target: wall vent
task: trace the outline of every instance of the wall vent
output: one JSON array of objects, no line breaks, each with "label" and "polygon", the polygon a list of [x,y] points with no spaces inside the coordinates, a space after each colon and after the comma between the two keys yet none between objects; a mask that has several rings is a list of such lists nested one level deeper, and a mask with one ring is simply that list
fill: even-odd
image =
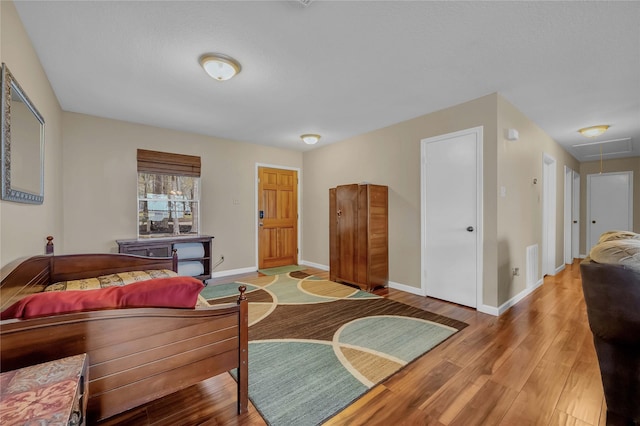
[{"label": "wall vent", "polygon": [[526,248],[526,284],[527,288],[534,287],[538,280],[538,245],[534,244]]}]

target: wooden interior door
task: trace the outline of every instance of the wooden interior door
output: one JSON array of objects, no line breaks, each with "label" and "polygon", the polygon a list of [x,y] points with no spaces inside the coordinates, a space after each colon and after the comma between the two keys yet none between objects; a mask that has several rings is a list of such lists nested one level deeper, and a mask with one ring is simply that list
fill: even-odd
[{"label": "wooden interior door", "polygon": [[297,264],[298,251],[297,228],[298,221],[297,200],[297,186],[298,182],[297,171],[262,167],[258,168],[258,264],[259,269]]}]

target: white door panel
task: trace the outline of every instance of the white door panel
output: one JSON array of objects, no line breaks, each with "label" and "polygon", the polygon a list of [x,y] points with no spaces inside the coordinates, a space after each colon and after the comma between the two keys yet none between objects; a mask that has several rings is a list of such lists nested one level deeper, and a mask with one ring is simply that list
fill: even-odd
[{"label": "white door panel", "polygon": [[451,135],[423,140],[423,224],[424,228],[423,239],[423,264],[426,295],[472,307],[477,307],[478,272],[478,161],[478,133],[459,132]]},{"label": "white door panel", "polygon": [[579,244],[580,226],[579,222],[580,212],[580,174],[574,171],[573,176],[573,191],[572,224],[572,254],[574,259],[580,257],[579,248]]},{"label": "white door panel", "polygon": [[632,172],[621,172],[619,173],[608,173],[588,175],[587,180],[588,186],[587,199],[588,203],[587,210],[588,219],[587,226],[589,238],[587,252],[596,244],[601,234],[611,230],[632,230],[633,226],[632,219]]}]

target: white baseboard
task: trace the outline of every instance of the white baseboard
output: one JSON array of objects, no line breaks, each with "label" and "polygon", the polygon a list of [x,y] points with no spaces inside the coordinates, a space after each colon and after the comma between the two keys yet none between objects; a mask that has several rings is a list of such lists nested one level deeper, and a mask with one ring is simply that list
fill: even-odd
[{"label": "white baseboard", "polygon": [[[219,271],[211,273],[212,278],[219,278],[233,275],[237,275],[255,272],[258,270],[257,266],[251,266],[247,267],[235,269]],[[311,262],[305,261],[300,261],[300,264],[303,265],[313,267],[318,269],[327,270],[329,269],[328,266]]]},{"label": "white baseboard", "polygon": [[501,312],[500,312],[499,308],[494,307],[487,305],[481,305],[476,308],[477,312],[482,312],[480,313],[488,314],[494,316],[499,316]]},{"label": "white baseboard", "polygon": [[229,276],[233,275],[237,275],[249,273],[257,271],[257,267],[253,266],[252,267],[248,267],[230,270],[219,271],[211,273],[212,277],[213,278],[217,278]]},{"label": "white baseboard", "polygon": [[391,288],[413,294],[421,296],[425,296],[427,295],[423,292],[422,288],[419,288],[395,282],[389,281],[388,283],[388,287]]},{"label": "white baseboard", "polygon": [[329,267],[326,265],[324,265],[316,263],[303,260],[301,260],[299,264],[327,271],[329,270]]},{"label": "white baseboard", "polygon": [[543,284],[543,279],[540,279],[535,285],[525,289],[515,296],[506,302],[501,305],[497,308],[491,307],[487,307],[491,310],[497,310],[497,317],[503,313],[511,307],[513,306],[530,294],[537,288]]},{"label": "white baseboard", "polygon": [[555,274],[557,274],[562,271],[564,270],[566,265],[564,264],[562,264],[562,265],[557,268],[556,267]]},{"label": "white baseboard", "polygon": [[[389,281],[389,288],[391,288],[420,296],[427,297],[426,293],[421,289],[423,288],[418,288],[399,283]],[[483,305],[476,308],[477,311],[482,313],[489,314],[495,316],[499,316],[499,308],[493,307],[487,305]]]}]

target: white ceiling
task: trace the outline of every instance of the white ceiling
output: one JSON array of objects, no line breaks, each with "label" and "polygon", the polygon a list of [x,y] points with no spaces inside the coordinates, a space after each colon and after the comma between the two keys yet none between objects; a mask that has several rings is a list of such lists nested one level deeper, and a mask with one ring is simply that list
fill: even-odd
[{"label": "white ceiling", "polygon": [[[16,7],[63,109],[70,111],[254,143],[304,151],[315,148],[303,144],[298,137],[304,133],[321,133],[319,147],[495,92],[502,95],[581,161],[593,160],[594,144],[576,149],[575,144],[624,139],[602,145],[606,158],[640,155],[640,2],[524,1],[507,2],[363,1],[312,1],[306,8],[300,1],[16,1]],[[242,73],[225,83],[208,78],[198,63],[199,56],[214,51],[232,56],[242,64]],[[609,132],[591,141],[576,133],[579,128],[598,124],[610,124]],[[607,155],[623,146],[629,152]]]}]

